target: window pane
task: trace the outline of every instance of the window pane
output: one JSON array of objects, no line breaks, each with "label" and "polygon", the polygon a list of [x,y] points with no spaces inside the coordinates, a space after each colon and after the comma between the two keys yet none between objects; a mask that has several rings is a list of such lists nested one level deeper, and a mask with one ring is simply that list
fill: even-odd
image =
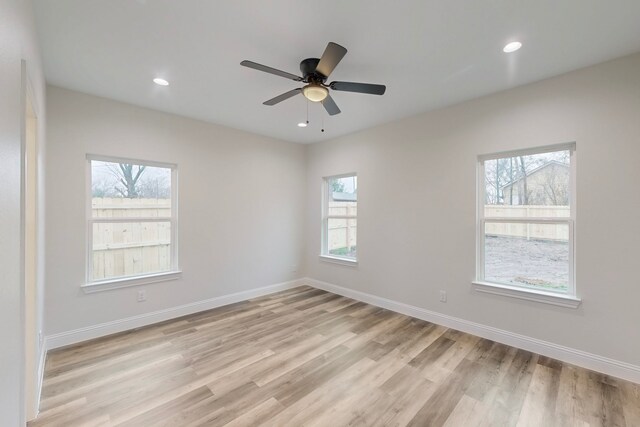
[{"label": "window pane", "polygon": [[[332,202],[358,202],[358,176],[348,176],[340,178],[330,178],[326,181],[329,185],[329,206],[331,206]],[[335,215],[345,215],[342,213],[338,213]]]},{"label": "window pane", "polygon": [[99,161],[91,161],[92,214],[93,218],[116,217],[171,217],[171,168],[145,166],[128,163],[118,163]]},{"label": "window pane", "polygon": [[570,217],[570,150],[563,150],[549,153],[511,157],[488,160],[484,162],[485,176],[485,217]]},{"label": "window pane", "polygon": [[93,223],[93,275],[92,280],[100,280],[117,277],[124,277],[169,271],[171,267],[170,252],[171,229],[170,222],[97,223]]},{"label": "window pane", "polygon": [[329,202],[328,211],[328,216],[357,216],[357,202],[343,201],[333,200]]},{"label": "window pane", "polygon": [[543,290],[566,293],[568,289],[569,277],[569,224],[508,223],[493,223],[487,222],[485,226],[485,281],[537,288]]},{"label": "window pane", "polygon": [[356,259],[357,243],[356,237],[357,227],[357,219],[329,219],[328,221],[327,244],[327,251],[331,255]]}]

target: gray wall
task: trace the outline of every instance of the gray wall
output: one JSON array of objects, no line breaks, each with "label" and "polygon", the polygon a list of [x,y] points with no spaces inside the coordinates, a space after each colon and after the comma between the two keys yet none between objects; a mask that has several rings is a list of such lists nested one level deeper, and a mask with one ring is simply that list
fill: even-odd
[{"label": "gray wall", "polygon": [[[308,147],[307,275],[312,278],[452,316],[634,364],[640,366],[640,312],[637,307],[640,296],[638,273],[640,220],[640,53],[533,84],[392,123]],[[576,231],[577,291],[583,302],[578,310],[477,293],[471,289],[475,268],[476,161],[479,154],[567,142],[577,142],[577,224]],[[358,173],[358,264],[357,269],[320,261],[320,186],[322,177],[354,171]],[[448,303],[438,302],[439,289],[448,291]]]},{"label": "gray wall", "polygon": [[[305,147],[252,134],[49,86],[47,94],[48,123],[47,180],[52,183],[48,197],[47,228],[47,282],[46,335],[59,333],[291,280],[297,277],[292,266],[297,264],[300,275],[304,240],[304,195],[306,190]],[[183,275],[180,280],[146,285],[147,302],[136,302],[137,287],[86,294],[79,287],[85,282],[86,218],[86,153],[174,163],[178,164],[179,242],[179,259]]]}]

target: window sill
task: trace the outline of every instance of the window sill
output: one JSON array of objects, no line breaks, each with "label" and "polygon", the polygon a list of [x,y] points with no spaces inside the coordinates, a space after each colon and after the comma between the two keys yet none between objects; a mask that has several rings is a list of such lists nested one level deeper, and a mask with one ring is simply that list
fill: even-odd
[{"label": "window sill", "polygon": [[100,292],[123,288],[150,284],[160,282],[175,280],[179,279],[182,275],[182,271],[169,271],[171,272],[166,272],[141,276],[122,278],[111,279],[97,282],[87,283],[81,286],[82,290],[86,293],[91,293]]},{"label": "window sill", "polygon": [[338,264],[352,267],[356,267],[358,265],[358,261],[356,260],[351,259],[332,256],[326,255],[319,255],[320,260],[326,262]]},{"label": "window sill", "polygon": [[478,292],[493,294],[543,303],[569,308],[576,309],[581,303],[581,299],[577,297],[539,290],[533,289],[527,289],[514,286],[504,285],[479,281],[474,281],[472,284],[473,288]]}]

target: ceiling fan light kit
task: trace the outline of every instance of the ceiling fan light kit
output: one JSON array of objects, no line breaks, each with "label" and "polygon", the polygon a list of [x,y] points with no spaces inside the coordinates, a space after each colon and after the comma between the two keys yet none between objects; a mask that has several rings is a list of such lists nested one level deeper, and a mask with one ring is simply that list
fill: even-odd
[{"label": "ceiling fan light kit", "polygon": [[326,85],[326,80],[347,52],[345,48],[333,42],[329,42],[321,58],[307,58],[300,63],[300,69],[302,77],[267,66],[246,60],[242,61],[240,65],[275,75],[299,82],[307,83],[304,87],[293,89],[264,102],[264,105],[273,106],[300,93],[311,102],[321,102],[329,115],[335,115],[341,112],[329,93],[329,89],[337,91],[344,91],[377,95],[383,95],[387,86],[374,84],[334,81]]},{"label": "ceiling fan light kit", "polygon": [[320,102],[324,100],[328,95],[328,89],[320,85],[316,84],[310,84],[302,88],[303,95],[310,101],[315,102]]}]

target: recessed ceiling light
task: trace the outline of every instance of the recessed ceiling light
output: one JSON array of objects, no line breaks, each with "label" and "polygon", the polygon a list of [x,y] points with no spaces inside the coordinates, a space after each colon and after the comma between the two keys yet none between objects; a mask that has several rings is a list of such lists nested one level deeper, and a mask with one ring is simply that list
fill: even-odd
[{"label": "recessed ceiling light", "polygon": [[515,42],[511,42],[504,46],[503,51],[503,52],[507,53],[511,53],[516,51],[520,49],[522,47],[522,43],[517,41],[513,41]]},{"label": "recessed ceiling light", "polygon": [[154,78],[153,81],[155,83],[162,86],[168,86],[169,84],[170,83],[166,80],[161,78]]},{"label": "recessed ceiling light", "polygon": [[307,127],[307,123],[303,122],[301,122],[297,124],[297,126],[302,128]]}]

